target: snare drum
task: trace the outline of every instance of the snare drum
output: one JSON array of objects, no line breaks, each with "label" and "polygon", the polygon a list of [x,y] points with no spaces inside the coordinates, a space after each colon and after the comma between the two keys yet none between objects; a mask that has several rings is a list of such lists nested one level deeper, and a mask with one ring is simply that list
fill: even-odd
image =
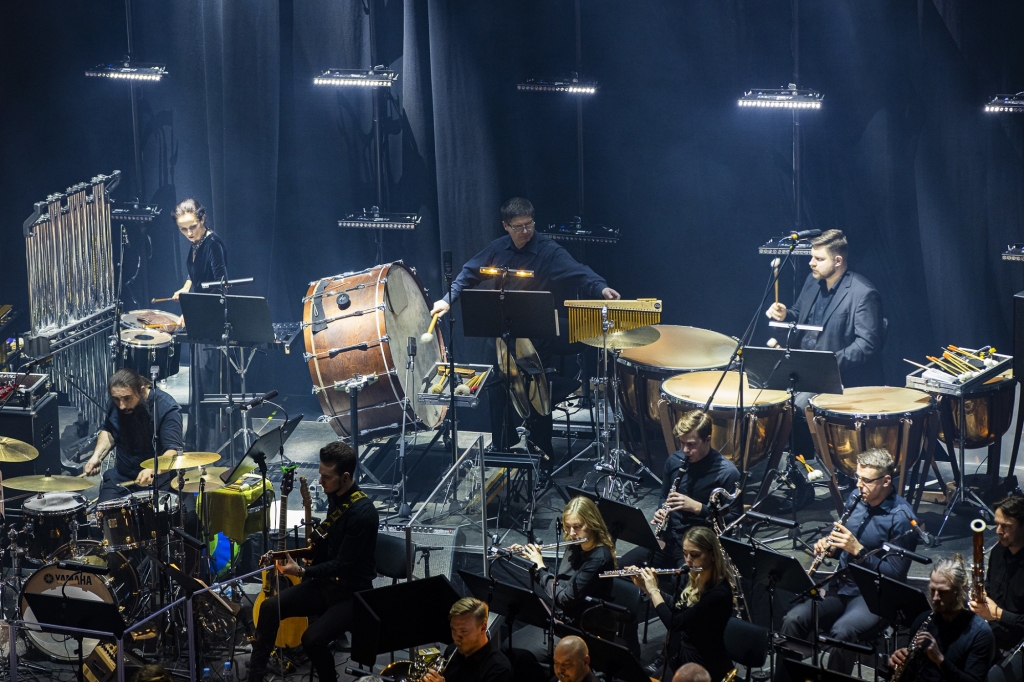
[{"label": "snare drum", "polygon": [[[349,392],[336,384],[360,376],[378,375],[379,380],[358,392],[358,424],[361,438],[375,438],[399,431],[403,421],[402,406],[405,396],[413,394],[444,355],[439,326],[435,328],[433,342],[420,344],[410,385],[405,385],[408,337],[418,338],[427,331],[431,320],[429,304],[425,290],[412,269],[399,261],[312,282],[305,297],[302,323],[307,361],[315,394],[337,435],[348,437],[351,424]],[[407,408],[408,416],[418,425],[431,429],[440,424],[446,410],[441,406],[425,404],[412,400]]]},{"label": "snare drum", "polygon": [[179,323],[180,316],[160,310],[150,309],[141,309],[122,314],[121,319],[123,328],[138,329],[149,329],[171,334],[184,329]]},{"label": "snare drum", "polygon": [[19,543],[26,548],[26,555],[31,558],[43,561],[60,547],[70,541],[71,522],[76,522],[83,527],[82,535],[85,535],[84,527],[88,522],[86,511],[87,501],[80,493],[66,492],[43,492],[28,498],[22,505],[23,526]]},{"label": "snare drum", "polygon": [[[116,604],[128,623],[136,619],[139,596],[139,581],[135,570],[121,553],[108,553],[102,545],[94,541],[79,541],[72,552],[70,545],[62,546],[49,556],[50,563],[34,572],[25,582],[20,597],[22,621],[37,622],[25,596],[27,594],[44,594]],[[25,626],[26,633],[31,644],[42,653],[55,660],[64,661],[78,661],[77,641],[69,634],[37,631],[33,626]],[[69,559],[107,568],[108,572],[103,575],[58,568],[56,561]],[[87,658],[100,641],[96,639],[84,638],[81,656]]]},{"label": "snare drum", "polygon": [[169,493],[161,492],[158,497],[159,508],[158,513],[154,514],[151,491],[139,491],[123,497],[99,503],[96,508],[96,514],[103,536],[102,545],[110,551],[121,551],[137,549],[153,543],[159,530],[161,534],[167,534],[177,512],[177,498]]},{"label": "snare drum", "polygon": [[681,373],[725,368],[737,345],[735,339],[713,331],[693,327],[670,325],[651,325],[661,333],[658,340],[646,346],[622,350],[618,360],[620,367],[619,375],[625,410],[629,416],[643,425],[656,428],[660,426],[659,405],[661,384],[667,379]]},{"label": "snare drum", "polygon": [[[935,402],[929,394],[915,389],[884,386],[847,388],[843,394],[819,394],[810,399],[806,414],[818,454],[830,469],[837,469],[849,476],[856,477],[857,457],[867,449],[884,448],[892,455],[897,469],[901,474],[913,467],[927,443],[929,420],[934,418]],[[906,476],[901,476],[902,485],[906,485]]]},{"label": "snare drum", "polygon": [[[747,421],[747,440],[738,448],[733,439],[739,435],[739,426],[735,421],[739,397],[739,372],[726,373],[710,407],[709,413],[713,422],[711,445],[739,468],[741,472],[746,472],[771,453],[783,447],[788,440],[792,419],[788,393],[782,391],[753,388],[746,384],[743,390],[744,413]],[[701,371],[677,375],[664,381],[661,386],[661,394],[668,403],[662,415],[669,415],[669,423],[661,422],[666,441],[679,446],[671,430],[682,413],[698,409],[702,410],[723,373],[716,371]]]},{"label": "snare drum", "polygon": [[155,365],[159,367],[158,381],[178,374],[180,367],[180,346],[169,333],[148,329],[125,329],[120,332],[122,366],[130,368],[148,379],[151,375],[150,368]]}]

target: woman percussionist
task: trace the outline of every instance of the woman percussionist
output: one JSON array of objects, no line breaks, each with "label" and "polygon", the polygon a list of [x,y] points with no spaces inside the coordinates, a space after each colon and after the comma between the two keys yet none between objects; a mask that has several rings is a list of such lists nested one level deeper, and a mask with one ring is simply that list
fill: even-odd
[{"label": "woman percussionist", "polygon": [[[179,230],[192,245],[186,261],[188,276],[183,286],[173,294],[172,299],[178,300],[181,293],[220,293],[220,288],[201,289],[201,283],[227,279],[227,255],[223,240],[206,225],[206,209],[195,199],[190,198],[178,203],[173,214]],[[199,402],[206,393],[225,393],[219,389],[221,382],[221,371],[220,354],[213,348],[193,343],[191,347],[190,374],[192,398],[189,407],[189,418],[185,436],[186,450],[218,451],[222,443],[216,442],[216,424],[217,408],[199,408]]]},{"label": "woman percussionist", "polygon": [[569,546],[558,569],[556,585],[556,574],[545,565],[545,561],[537,545],[526,544],[522,549],[523,555],[537,565],[536,580],[545,595],[553,595],[556,606],[562,610],[563,621],[572,624],[577,623],[583,611],[592,605],[584,601],[587,596],[609,599],[612,586],[610,580],[598,578],[601,572],[613,570],[616,566],[614,543],[595,503],[586,497],[577,497],[570,500],[563,510],[562,519],[564,540],[571,541],[586,539],[585,543]]},{"label": "woman percussionist", "polygon": [[702,570],[688,573],[688,582],[678,601],[671,607],[665,600],[659,588],[658,576],[652,569],[646,568],[633,578],[635,584],[647,594],[669,633],[667,650],[668,670],[671,671],[686,663],[698,663],[708,670],[713,680],[720,680],[735,667],[725,651],[724,636],[726,625],[733,612],[733,594],[722,548],[716,535],[709,527],[695,526],[685,532],[682,544],[683,554],[686,566]]}]

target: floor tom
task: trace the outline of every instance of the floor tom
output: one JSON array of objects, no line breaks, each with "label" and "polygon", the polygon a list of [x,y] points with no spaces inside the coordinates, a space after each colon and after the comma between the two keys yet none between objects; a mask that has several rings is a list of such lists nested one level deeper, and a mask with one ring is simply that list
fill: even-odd
[{"label": "floor tom", "polygon": [[85,526],[88,522],[86,513],[87,501],[81,494],[72,492],[41,492],[25,500],[22,505],[23,526],[18,541],[20,545],[26,548],[26,555],[31,558],[42,561],[71,539],[71,523],[75,522],[82,526],[81,535],[85,535]]}]

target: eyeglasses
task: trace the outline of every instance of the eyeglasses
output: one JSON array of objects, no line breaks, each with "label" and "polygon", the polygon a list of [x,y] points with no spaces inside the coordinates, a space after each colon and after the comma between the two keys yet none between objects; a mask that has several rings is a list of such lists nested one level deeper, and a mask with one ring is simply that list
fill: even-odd
[{"label": "eyeglasses", "polygon": [[521,225],[513,225],[508,223],[504,223],[506,227],[515,232],[523,232],[534,227],[536,221],[532,221]]},{"label": "eyeglasses", "polygon": [[858,476],[856,479],[857,483],[862,483],[866,485],[872,484],[880,480],[886,476],[884,475],[878,477],[870,479]]}]

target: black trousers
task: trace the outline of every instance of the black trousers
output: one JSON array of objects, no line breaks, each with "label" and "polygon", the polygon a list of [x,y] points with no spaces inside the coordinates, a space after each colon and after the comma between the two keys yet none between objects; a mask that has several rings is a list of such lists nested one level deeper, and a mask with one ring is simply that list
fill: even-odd
[{"label": "black trousers", "polygon": [[321,682],[336,682],[337,678],[333,653],[329,644],[343,633],[351,631],[352,621],[352,592],[337,587],[330,579],[309,579],[285,590],[263,602],[260,609],[256,631],[256,640],[253,644],[249,668],[249,682],[263,682],[270,654],[274,646],[280,621],[284,618],[318,616],[315,621],[311,621],[301,639],[302,646]]},{"label": "black trousers", "polygon": [[[818,604],[818,622],[819,632],[842,641],[864,644],[877,633],[883,622],[881,618],[870,612],[862,595],[846,596],[827,594]],[[814,626],[810,601],[804,601],[789,611],[784,618],[781,630],[782,634],[809,642],[813,634]],[[827,649],[830,653],[827,668],[836,671],[848,674],[852,671],[855,660],[855,654],[839,649]]]}]

